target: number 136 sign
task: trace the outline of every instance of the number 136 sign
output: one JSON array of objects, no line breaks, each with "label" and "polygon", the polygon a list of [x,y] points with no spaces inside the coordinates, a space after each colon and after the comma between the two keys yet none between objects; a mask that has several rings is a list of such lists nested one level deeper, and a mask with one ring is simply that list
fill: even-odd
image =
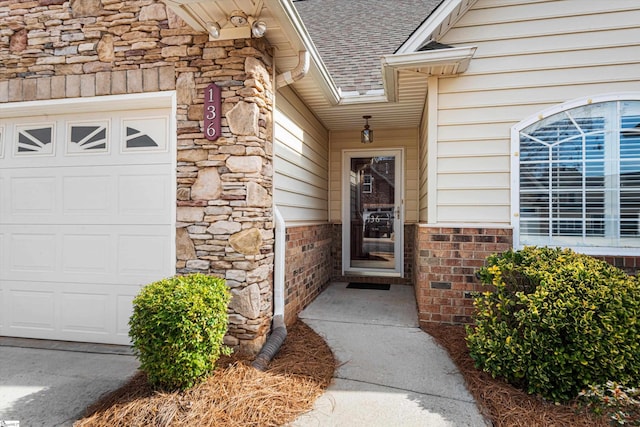
[{"label": "number 136 sign", "polygon": [[220,87],[213,83],[206,87],[204,94],[204,133],[207,140],[215,140],[220,136],[221,128],[221,119],[220,115],[221,107],[221,91]]}]

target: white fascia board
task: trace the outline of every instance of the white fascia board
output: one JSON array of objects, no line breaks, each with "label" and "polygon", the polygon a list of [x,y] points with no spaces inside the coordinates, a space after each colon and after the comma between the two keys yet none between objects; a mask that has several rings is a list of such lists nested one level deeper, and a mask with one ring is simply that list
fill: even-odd
[{"label": "white fascia board", "polygon": [[389,100],[385,94],[385,90],[371,90],[365,94],[361,94],[358,92],[342,92],[342,97],[340,100],[339,104],[342,105],[369,104],[374,103],[388,102]]},{"label": "white fascia board", "polygon": [[467,8],[471,7],[477,0],[446,0],[436,8],[420,27],[418,27],[396,52],[396,54],[401,54],[415,52],[422,46],[431,39],[432,34],[445,22],[455,22],[459,16],[452,17],[451,15],[461,8],[467,2]]},{"label": "white fascia board", "polygon": [[[390,102],[396,102],[398,89],[397,82],[398,71],[402,69],[428,69],[433,66],[456,65],[455,69],[457,74],[463,73],[468,67],[469,63],[477,48],[474,46],[469,47],[463,47],[399,54],[385,55],[381,58],[382,66],[382,73],[385,90]],[[430,75],[429,70],[425,74]]]},{"label": "white fascia board", "polygon": [[398,69],[413,68],[425,68],[433,66],[451,65],[458,64],[458,73],[465,72],[469,62],[474,55],[477,48],[473,45],[468,47],[459,47],[433,50],[400,54],[384,55],[382,58],[383,67],[387,68],[389,67]]},{"label": "white fascia board", "polygon": [[326,67],[309,34],[291,0],[266,0],[267,4],[274,9],[277,4],[286,17],[302,43],[305,49],[310,55],[312,60],[315,65],[324,86],[324,91],[329,98],[330,103],[334,104],[338,104],[341,98],[339,91]]}]

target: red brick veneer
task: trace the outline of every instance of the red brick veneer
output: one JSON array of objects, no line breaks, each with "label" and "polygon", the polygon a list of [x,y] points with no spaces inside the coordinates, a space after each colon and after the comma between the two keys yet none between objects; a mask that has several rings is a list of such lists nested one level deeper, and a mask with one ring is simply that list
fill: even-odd
[{"label": "red brick veneer", "polygon": [[288,326],[294,323],[298,314],[320,294],[329,284],[331,277],[331,244],[332,240],[330,223],[322,225],[316,225],[293,227],[287,228],[286,233],[287,246],[286,251],[285,284],[285,321]]},{"label": "red brick veneer", "polygon": [[[475,228],[435,227],[422,225],[417,227],[415,238],[415,275],[414,282],[420,323],[470,323],[473,312],[472,292],[482,290],[482,285],[475,275],[479,268],[483,266],[486,258],[491,254],[509,250],[512,246],[512,230],[504,228]],[[595,256],[631,274],[637,274],[640,270],[640,256]]]},{"label": "red brick veneer", "polygon": [[512,245],[512,230],[504,228],[475,228],[437,227],[419,225],[415,235],[415,255],[416,259],[415,276],[415,289],[420,323],[434,322],[447,323],[470,323],[473,310],[471,292],[481,290],[481,283],[475,276],[478,269],[483,266],[487,256],[510,249]]}]

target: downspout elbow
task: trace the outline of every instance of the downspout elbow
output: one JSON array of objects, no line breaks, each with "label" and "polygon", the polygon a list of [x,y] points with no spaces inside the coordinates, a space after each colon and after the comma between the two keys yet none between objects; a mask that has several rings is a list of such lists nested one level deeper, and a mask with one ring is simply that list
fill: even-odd
[{"label": "downspout elbow", "polygon": [[299,51],[299,59],[298,63],[295,68],[289,71],[284,72],[280,74],[276,77],[276,87],[279,88],[286,86],[295,82],[299,80],[305,76],[308,72],[310,64],[310,54],[306,51]]}]

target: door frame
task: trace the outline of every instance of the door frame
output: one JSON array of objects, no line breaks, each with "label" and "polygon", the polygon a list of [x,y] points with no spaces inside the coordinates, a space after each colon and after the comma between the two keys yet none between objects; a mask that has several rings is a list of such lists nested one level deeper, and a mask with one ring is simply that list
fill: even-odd
[{"label": "door frame", "polygon": [[[404,169],[404,147],[373,149],[342,149],[341,190],[342,242],[342,275],[376,276],[391,277],[403,277],[404,273],[404,188],[405,184]],[[365,157],[378,157],[381,156],[396,156],[395,175],[395,208],[394,229],[397,224],[399,232],[395,232],[394,243],[395,269],[351,267],[351,242],[350,211],[351,207],[350,198],[350,166],[352,158]]]}]

